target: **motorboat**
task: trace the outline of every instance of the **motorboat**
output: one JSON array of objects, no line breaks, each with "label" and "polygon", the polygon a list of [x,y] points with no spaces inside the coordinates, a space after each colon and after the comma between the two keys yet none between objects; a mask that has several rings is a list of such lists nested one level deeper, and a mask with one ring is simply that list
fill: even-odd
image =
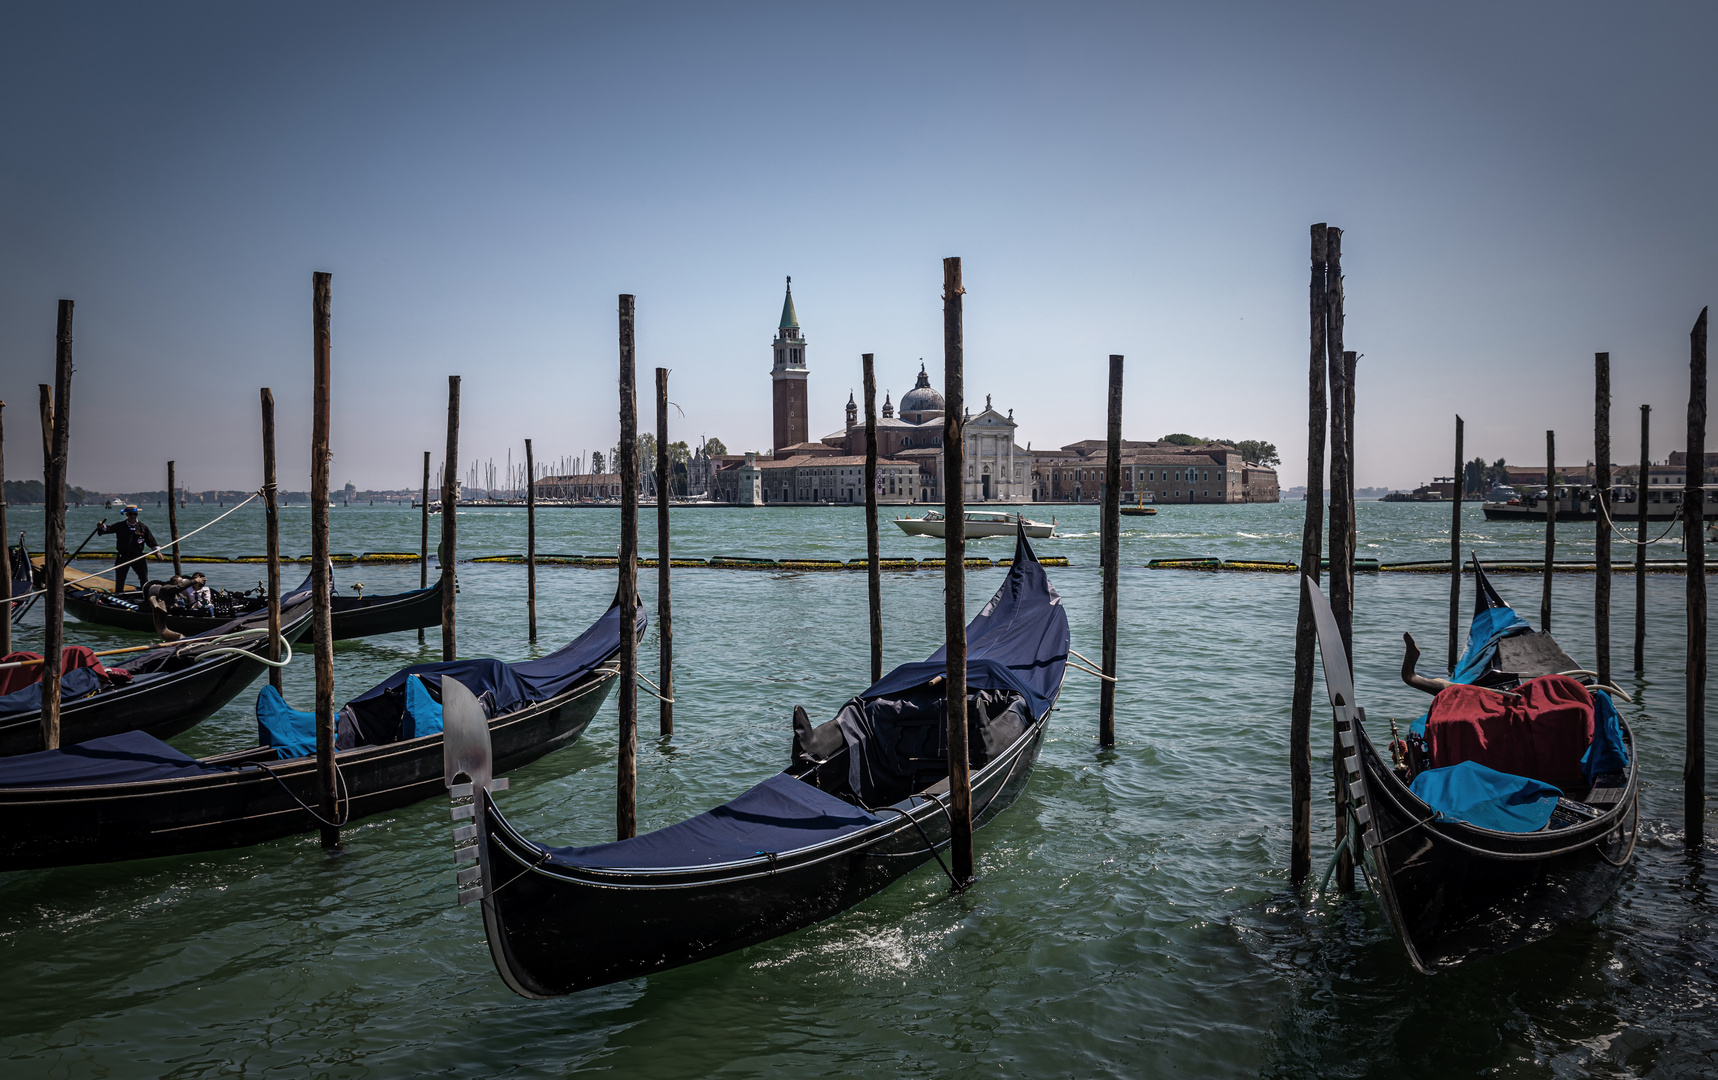
[{"label": "motorboat", "polygon": [[[1022,530],[1029,539],[1053,538],[1056,522],[1046,523],[1025,519],[1022,515],[999,511],[967,510],[964,515],[966,539],[999,536],[1013,536]],[[907,535],[945,537],[946,519],[942,512],[929,510],[922,518],[907,517],[894,519],[894,523]]]}]

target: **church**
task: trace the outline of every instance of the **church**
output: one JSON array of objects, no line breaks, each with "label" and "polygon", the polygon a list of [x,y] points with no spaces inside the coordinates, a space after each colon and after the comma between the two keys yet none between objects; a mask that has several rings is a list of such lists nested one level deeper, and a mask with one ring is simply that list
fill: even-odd
[{"label": "church", "polygon": [[[859,404],[850,392],[843,428],[814,442],[809,440],[807,343],[797,317],[789,277],[772,353],[773,444],[770,459],[756,458],[722,471],[756,470],[763,502],[863,502],[862,472],[867,438]],[[944,402],[922,362],[915,385],[900,400],[899,415],[888,391],[877,422],[880,502],[942,504]],[[984,409],[975,415],[968,407],[963,428],[966,466],[965,501],[972,503],[1029,501],[1031,486],[1029,454],[1015,443],[1016,425],[1012,414],[996,410],[987,395]],[[742,501],[748,485],[735,484],[733,501]]]}]

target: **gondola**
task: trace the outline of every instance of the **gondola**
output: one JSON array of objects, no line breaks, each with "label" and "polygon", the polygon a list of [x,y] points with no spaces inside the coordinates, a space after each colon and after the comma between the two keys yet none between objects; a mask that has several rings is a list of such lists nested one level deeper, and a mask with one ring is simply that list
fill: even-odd
[{"label": "gondola", "polygon": [[[1431,708],[1384,757],[1368,734],[1333,613],[1314,582],[1307,580],[1343,766],[1336,770],[1348,796],[1348,836],[1374,895],[1414,969],[1428,974],[1484,959],[1544,939],[1595,914],[1614,892],[1633,852],[1639,829],[1639,767],[1631,731],[1610,703],[1615,687],[1598,688],[1545,633],[1534,632],[1495,592],[1475,559],[1477,601],[1466,647],[1449,681],[1414,677],[1412,640],[1403,680],[1439,692]],[[1578,737],[1590,740],[1581,755]]]},{"label": "gondola", "polygon": [[[440,623],[442,586],[439,580],[431,587],[395,594],[364,596],[333,596],[332,628],[335,641],[436,626]],[[132,599],[134,592],[116,594],[109,588],[79,588],[67,586],[65,610],[79,620],[136,632],[155,633],[152,614]],[[206,632],[232,619],[266,608],[266,596],[259,591],[217,595],[213,617],[171,612],[166,619],[167,629],[188,636]],[[309,578],[296,592],[308,592]]]},{"label": "gondola", "polygon": [[[145,858],[244,846],[316,829],[320,823],[315,754],[282,758],[282,749],[269,744],[195,760],[148,734],[134,732],[0,761],[0,811],[9,826],[0,836],[0,869],[25,869]],[[610,691],[619,643],[619,607],[615,605],[581,636],[551,655],[523,663],[476,659],[411,666],[347,703],[340,713],[337,747],[338,825],[413,803],[445,790],[443,734],[407,731],[407,679],[418,677],[418,688],[432,699],[455,680],[482,688],[490,716],[479,710],[479,724],[494,742],[496,766],[503,771],[520,767],[578,739]],[[310,728],[307,713],[293,719]]]},{"label": "gondola", "polygon": [[[267,669],[265,611],[238,619],[199,635],[124,657],[118,678],[106,678],[94,668],[79,668],[63,676],[60,724],[61,746],[136,731],[164,739],[189,729],[231,701]],[[43,750],[41,726],[41,683],[37,682],[0,697],[0,758]],[[289,644],[308,629],[312,614],[310,598],[306,595],[282,612],[282,636]]]},{"label": "gondola", "polygon": [[[834,719],[814,728],[801,709],[795,711],[792,765],[728,803],[675,825],[633,839],[587,847],[547,847],[527,839],[507,822],[493,800],[492,753],[470,692],[445,684],[448,775],[454,778],[456,862],[476,862],[457,872],[461,903],[479,898],[492,957],[505,984],[526,997],[549,997],[673,968],[776,937],[835,916],[935,857],[950,837],[941,649],[927,661],[899,667],[843,707]],[[975,827],[988,822],[1013,802],[1028,782],[1067,663],[1069,632],[1065,611],[1025,538],[1018,535],[1015,558],[1003,586],[969,626],[968,714],[974,765],[971,780]]]}]

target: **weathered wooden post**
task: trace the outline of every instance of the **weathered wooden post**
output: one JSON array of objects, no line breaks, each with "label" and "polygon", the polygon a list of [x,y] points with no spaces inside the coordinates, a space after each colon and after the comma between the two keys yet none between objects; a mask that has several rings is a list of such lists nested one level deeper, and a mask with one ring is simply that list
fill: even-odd
[{"label": "weathered wooden post", "polygon": [[1610,628],[1611,576],[1611,518],[1610,375],[1609,352],[1595,353],[1595,467],[1593,496],[1596,512],[1595,563],[1595,653],[1598,682],[1611,683]]},{"label": "weathered wooden post", "polygon": [[333,645],[331,610],[332,588],[329,531],[329,487],[331,404],[331,273],[313,273],[313,416],[311,497],[314,667],[316,676],[315,705],[317,772],[321,822],[321,844],[326,849],[337,849],[340,842],[338,794],[335,759],[336,725],[334,702]]},{"label": "weathered wooden post", "polygon": [[528,640],[534,644],[537,638],[537,623],[535,541],[535,519],[536,497],[534,478],[534,456],[532,439],[525,439],[525,450],[527,481],[526,502],[527,514],[527,551],[526,555],[527,579]]},{"label": "weathered wooden post", "polygon": [[[1327,254],[1327,226],[1322,223],[1311,226],[1311,274],[1309,306],[1310,340],[1307,489],[1299,575],[1318,583],[1323,541],[1325,450],[1327,414],[1325,376],[1325,278]],[[1297,887],[1305,882],[1311,871],[1311,720],[1316,632],[1310,599],[1302,585],[1296,625],[1294,683],[1291,713],[1290,763],[1292,814],[1291,880]]]},{"label": "weathered wooden post", "polygon": [[655,464],[657,493],[658,587],[657,607],[659,646],[659,733],[663,736],[673,735],[673,639],[671,602],[670,491],[668,448],[668,369],[660,367],[656,368],[656,440],[657,460]]},{"label": "weathered wooden post", "polygon": [[7,523],[7,504],[4,492],[4,433],[3,416],[4,402],[0,400],[0,614],[5,617],[0,619],[0,657],[12,653],[11,619],[12,609],[11,598],[12,572],[10,562],[10,535]]},{"label": "weathered wooden post", "polygon": [[877,496],[877,468],[878,458],[875,391],[874,354],[862,354],[862,374],[865,405],[866,457],[865,467],[867,568],[871,671],[871,685],[882,679],[882,636],[880,570],[879,515]]},{"label": "weathered wooden post", "polygon": [[1458,627],[1460,615],[1461,569],[1461,513],[1465,485],[1464,466],[1464,421],[1457,414],[1455,430],[1455,447],[1454,502],[1452,510],[1450,573],[1450,599],[1448,645],[1448,668],[1453,674],[1459,657],[1458,644]]},{"label": "weathered wooden post", "polygon": [[181,554],[178,542],[179,535],[177,525],[175,502],[172,495],[176,488],[175,462],[170,460],[168,464],[168,477],[167,484],[169,496],[168,502],[170,535],[174,576],[182,576]]},{"label": "weathered wooden post", "polygon": [[1683,506],[1686,573],[1687,645],[1685,671],[1686,754],[1684,770],[1685,845],[1697,849],[1704,843],[1705,689],[1707,670],[1707,605],[1704,550],[1704,493],[1707,372],[1707,311],[1704,307],[1691,333],[1690,388],[1687,422],[1687,455]]},{"label": "weathered wooden post", "polygon": [[1649,430],[1651,405],[1642,404],[1641,409],[1641,433],[1640,464],[1636,482],[1637,524],[1637,540],[1635,554],[1635,617],[1633,662],[1635,675],[1644,674],[1644,654],[1646,615],[1646,571],[1648,536]]},{"label": "weathered wooden post", "polygon": [[60,748],[60,721],[64,604],[66,482],[69,442],[70,384],[73,370],[72,349],[73,301],[61,299],[58,306],[55,382],[49,410],[51,418],[50,430],[43,433],[48,437],[50,452],[45,461],[45,501],[44,606],[45,636],[41,721],[44,750]]},{"label": "weathered wooden post", "polygon": [[621,535],[619,565],[620,620],[619,723],[619,745],[617,759],[617,839],[629,839],[636,835],[638,639],[637,632],[637,428],[634,341],[634,295],[619,295],[619,402],[620,424],[618,476],[621,488]]},{"label": "weathered wooden post", "polygon": [[945,710],[949,767],[952,874],[959,888],[974,880],[972,813],[966,698],[967,652],[965,611],[964,446],[963,420],[964,394],[963,286],[960,257],[944,258],[945,418],[943,435],[945,520],[945,631],[947,698]]},{"label": "weathered wooden post", "polygon": [[[274,401],[271,389],[264,387],[260,392],[263,432],[264,493],[267,567],[268,658],[278,662],[282,654],[281,623],[280,535],[279,529]],[[269,683],[278,692],[282,686],[281,668],[270,667],[268,673]]]},{"label": "weathered wooden post", "polygon": [[[1353,566],[1355,529],[1352,472],[1352,377],[1355,360],[1344,348],[1344,286],[1341,265],[1341,230],[1332,226],[1327,230],[1326,323],[1326,350],[1330,373],[1331,499],[1329,546],[1330,598],[1346,655],[1352,667]],[[1340,773],[1343,750],[1333,729],[1333,767],[1337,772],[1335,788],[1335,835],[1340,844],[1334,878],[1339,892],[1346,893],[1353,890],[1353,863],[1346,846],[1348,831],[1347,790]]]},{"label": "weathered wooden post", "polygon": [[1123,372],[1124,358],[1119,354],[1110,354],[1109,361],[1107,436],[1107,458],[1105,466],[1105,496],[1101,514],[1102,612],[1102,670],[1106,678],[1100,681],[1100,748],[1112,748],[1115,743],[1115,683],[1117,663],[1119,564],[1119,519],[1121,472]]},{"label": "weathered wooden post", "polygon": [[[421,494],[420,580],[420,589],[427,588],[427,566],[429,527],[429,495],[431,452],[425,450],[424,455]],[[420,647],[425,643],[425,630],[421,625],[417,631]]]},{"label": "weathered wooden post", "polygon": [[1549,633],[1551,626],[1552,598],[1555,551],[1555,528],[1558,505],[1557,489],[1555,481],[1555,446],[1554,431],[1546,430],[1547,461],[1547,489],[1545,548],[1542,583],[1541,630]]},{"label": "weathered wooden post", "polygon": [[444,662],[456,659],[456,604],[457,588],[455,568],[457,553],[457,509],[459,489],[458,446],[461,377],[453,374],[449,379],[449,395],[446,448],[444,462],[441,507],[441,537],[438,553],[440,566],[442,650]]}]

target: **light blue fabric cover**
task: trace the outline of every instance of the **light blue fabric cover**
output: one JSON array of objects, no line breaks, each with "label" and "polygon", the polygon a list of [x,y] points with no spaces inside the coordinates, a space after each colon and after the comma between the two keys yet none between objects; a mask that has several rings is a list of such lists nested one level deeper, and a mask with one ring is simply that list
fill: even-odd
[{"label": "light blue fabric cover", "polygon": [[1630,763],[1619,715],[1607,692],[1596,689],[1589,689],[1595,705],[1594,732],[1592,741],[1582,759],[1583,773],[1590,783],[1600,775],[1627,772]]},{"label": "light blue fabric cover", "polygon": [[1475,615],[1470,624],[1470,629],[1463,653],[1450,677],[1451,683],[1472,684],[1485,673],[1496,651],[1498,642],[1506,637],[1532,629],[1511,607],[1491,607]]},{"label": "light blue fabric cover", "polygon": [[259,694],[256,705],[259,744],[276,748],[277,758],[286,759],[307,756],[316,753],[314,713],[293,710],[273,686],[265,686]]},{"label": "light blue fabric cover", "polygon": [[401,739],[408,739],[443,732],[443,717],[442,706],[430,694],[421,677],[414,675],[405,681],[405,707],[401,728]]},{"label": "light blue fabric cover", "polygon": [[1414,778],[1410,790],[1435,811],[1438,820],[1464,822],[1482,828],[1509,833],[1527,833],[1539,831],[1547,825],[1561,792],[1557,787],[1530,778],[1504,773],[1468,760],[1449,767],[1424,771]]}]

